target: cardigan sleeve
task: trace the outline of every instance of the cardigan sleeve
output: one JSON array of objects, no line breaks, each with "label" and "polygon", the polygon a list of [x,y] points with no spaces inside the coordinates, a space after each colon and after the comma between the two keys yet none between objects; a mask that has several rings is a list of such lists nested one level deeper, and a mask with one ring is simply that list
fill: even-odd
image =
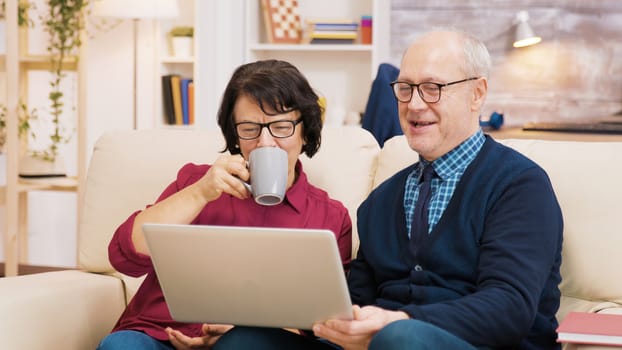
[{"label": "cardigan sleeve", "polygon": [[[359,248],[356,259],[352,260],[347,280],[351,298],[353,303],[361,306],[374,304],[376,299],[376,283],[373,270],[366,260],[363,251],[364,249]],[[365,219],[369,214],[369,198],[362,203],[357,212],[359,235],[364,233],[368,226]]]}]

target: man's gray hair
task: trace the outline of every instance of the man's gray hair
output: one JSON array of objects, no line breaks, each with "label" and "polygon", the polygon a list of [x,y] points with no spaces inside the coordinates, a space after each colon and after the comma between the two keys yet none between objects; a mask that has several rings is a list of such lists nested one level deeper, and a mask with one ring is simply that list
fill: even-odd
[{"label": "man's gray hair", "polygon": [[483,42],[474,36],[465,32],[460,32],[464,38],[464,50],[465,60],[463,70],[468,77],[488,77],[491,69],[491,59],[488,51]]},{"label": "man's gray hair", "polygon": [[457,28],[448,26],[438,26],[440,27],[435,27],[419,36],[424,36],[427,34],[434,32],[453,32],[459,34],[462,38],[465,59],[461,69],[467,77],[489,77],[491,66],[491,59],[488,51],[483,42],[473,35],[467,32]]}]

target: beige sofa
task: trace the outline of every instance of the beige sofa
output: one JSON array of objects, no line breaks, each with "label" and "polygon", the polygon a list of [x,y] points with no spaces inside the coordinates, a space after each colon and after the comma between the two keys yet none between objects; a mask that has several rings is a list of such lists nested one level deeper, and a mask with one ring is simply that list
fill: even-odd
[{"label": "beige sofa", "polygon": [[[100,339],[108,333],[140,281],[115,274],[107,260],[107,244],[115,228],[134,210],[154,201],[164,186],[174,178],[177,169],[185,162],[212,162],[225,145],[218,131],[158,130],[110,132],[97,141],[90,163],[79,231],[79,271],[64,271],[0,279],[0,349],[94,349]],[[559,315],[561,319],[571,310],[622,313],[622,185],[622,143],[582,143],[524,140],[508,140],[503,142],[526,154],[544,167],[551,177],[564,213],[565,231],[562,292],[563,296]],[[389,140],[381,151],[371,135],[359,127],[325,129],[321,151],[311,160],[303,157],[304,167],[311,182],[323,188],[346,205],[354,221],[357,207],[373,187],[417,158],[402,136]]]}]

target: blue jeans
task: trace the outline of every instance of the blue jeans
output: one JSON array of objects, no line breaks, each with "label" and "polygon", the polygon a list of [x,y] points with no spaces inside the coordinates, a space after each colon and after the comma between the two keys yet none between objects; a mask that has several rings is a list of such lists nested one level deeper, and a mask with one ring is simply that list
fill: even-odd
[{"label": "blue jeans", "polygon": [[440,328],[428,323],[419,320],[411,319],[392,322],[383,328],[373,337],[368,349],[373,350],[433,350],[440,349],[449,350],[453,349],[468,350],[477,350],[477,348],[458,337]]},{"label": "blue jeans", "polygon": [[261,350],[287,349],[304,350],[331,350],[342,349],[337,346],[324,341],[299,335],[282,329],[276,328],[244,327],[238,326],[225,333],[216,343],[212,350],[240,350],[244,349]]},{"label": "blue jeans", "polygon": [[[368,350],[426,350],[431,349],[436,350],[440,349],[447,350],[457,349],[464,350],[477,350],[477,348],[454,335],[440,328],[425,322],[411,319],[393,322],[382,329],[373,337]],[[236,327],[223,336],[215,345],[214,350],[233,350],[238,349],[271,350],[289,349],[304,350],[333,350],[341,348],[326,341],[304,337],[281,329],[245,327]]]},{"label": "blue jeans", "polygon": [[169,341],[160,341],[140,331],[128,330],[122,330],[120,331],[114,332],[108,335],[102,340],[96,350],[124,350],[128,349],[137,350],[176,350]]}]

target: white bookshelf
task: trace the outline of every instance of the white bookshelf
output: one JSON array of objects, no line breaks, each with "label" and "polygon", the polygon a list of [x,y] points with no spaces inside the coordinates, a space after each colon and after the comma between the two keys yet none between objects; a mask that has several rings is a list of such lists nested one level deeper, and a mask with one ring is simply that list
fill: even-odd
[{"label": "white bookshelf", "polygon": [[[153,99],[155,115],[153,125],[157,127],[176,128],[180,126],[166,126],[163,118],[160,76],[172,72],[193,77],[195,86],[195,125],[188,127],[202,129],[217,128],[216,117],[222,93],[234,69],[241,64],[255,60],[273,58],[286,60],[297,66],[310,81],[312,85],[328,102],[327,115],[333,112],[346,114],[350,112],[363,112],[378,64],[388,60],[390,36],[390,0],[298,0],[302,21],[308,18],[347,18],[358,21],[363,14],[373,16],[372,44],[321,45],[313,44],[272,44],[267,42],[259,0],[180,0],[180,18],[159,21],[157,37],[159,55],[155,70],[156,86]],[[194,25],[194,57],[189,59],[178,59],[170,56],[165,34],[174,26],[179,24]]]},{"label": "white bookshelf", "polygon": [[378,65],[389,58],[390,20],[391,2],[386,0],[298,0],[299,11],[303,25],[307,19],[319,20],[344,19],[359,22],[362,15],[371,15],[373,19],[372,44],[361,44],[356,42],[352,44],[272,44],[268,42],[261,7],[259,0],[246,0],[245,21],[247,25],[245,33],[245,62],[274,58],[288,61],[298,67],[321,96],[327,99],[327,123],[331,125],[331,118],[337,119],[351,113],[363,113],[372,82],[376,74]]}]

